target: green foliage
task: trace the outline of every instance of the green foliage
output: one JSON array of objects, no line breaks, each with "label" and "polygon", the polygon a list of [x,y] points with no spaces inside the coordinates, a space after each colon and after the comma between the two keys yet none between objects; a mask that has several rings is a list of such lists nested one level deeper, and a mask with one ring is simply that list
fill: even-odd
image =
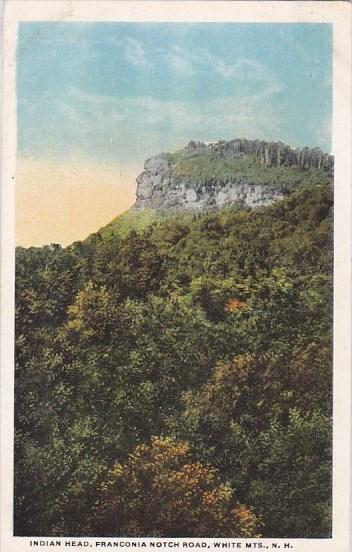
[{"label": "green foliage", "polygon": [[302,538],[307,537],[331,537],[331,420],[320,411],[309,411],[303,415],[298,409],[289,409],[288,420],[285,424],[273,418],[267,430],[260,433],[250,452],[249,461],[253,467],[252,479],[249,486],[247,499],[264,521],[266,535],[276,534],[280,537]]},{"label": "green foliage", "polygon": [[181,179],[187,178],[204,183],[215,181],[222,181],[226,182],[229,179],[235,179],[238,181],[246,181],[253,184],[275,185],[285,191],[293,190],[298,185],[306,185],[313,186],[328,183],[330,179],[329,175],[322,169],[281,166],[275,166],[267,167],[257,162],[254,156],[247,155],[242,157],[232,158],[225,158],[205,149],[180,150],[172,154],[168,154],[169,159],[174,168],[175,176]]},{"label": "green foliage", "polygon": [[[193,446],[194,453],[205,460],[213,462],[220,472],[237,490],[238,496],[258,514],[263,523],[263,535],[268,537],[274,534],[280,537],[329,536],[331,517],[331,421],[323,409],[325,396],[321,391],[312,404],[311,402],[315,387],[311,389],[294,378],[294,371],[300,360],[288,358],[257,358],[247,355],[240,355],[232,361],[218,363],[208,382],[197,392],[184,393],[183,399],[185,407],[181,417],[176,420],[173,431],[181,438],[189,439]],[[285,374],[290,373],[290,381],[281,379]],[[330,376],[325,364],[323,375]],[[304,370],[309,371],[310,366],[306,360]],[[302,389],[308,395],[302,399]]]},{"label": "green foliage", "polygon": [[159,218],[156,212],[150,209],[143,209],[145,210],[137,211],[129,210],[113,219],[110,223],[102,228],[98,233],[102,238],[106,239],[117,234],[124,237],[132,230],[136,231],[140,233],[151,224]]},{"label": "green foliage", "polygon": [[[117,534],[176,535],[176,526],[190,535],[235,536],[255,533],[255,514],[261,521],[260,533],[272,537],[321,537],[331,534],[331,456],[332,190],[323,184],[305,186],[269,207],[244,211],[228,208],[213,213],[187,213],[179,216],[161,217],[128,213],[102,231],[64,249],[54,246],[16,250],[16,345],[15,534],[20,535],[66,535]],[[187,449],[175,464],[163,463],[158,469],[133,461],[135,451],[142,451],[153,465],[158,447],[169,447],[171,456],[187,442]],[[178,499],[182,505],[191,487],[193,517],[187,518],[175,505]],[[141,523],[137,510],[147,511],[146,496],[158,512]],[[243,522],[229,514],[235,497],[242,505]],[[206,492],[214,492],[214,505],[205,513],[203,499]],[[154,481],[151,495],[142,495],[146,481]],[[117,511],[124,523],[117,528],[112,523]],[[170,477],[176,473],[184,483],[178,487]],[[162,496],[157,481],[163,481],[166,497]],[[185,466],[193,466],[187,480]],[[164,509],[156,506],[165,497]],[[117,462],[123,472],[113,471]]]}]

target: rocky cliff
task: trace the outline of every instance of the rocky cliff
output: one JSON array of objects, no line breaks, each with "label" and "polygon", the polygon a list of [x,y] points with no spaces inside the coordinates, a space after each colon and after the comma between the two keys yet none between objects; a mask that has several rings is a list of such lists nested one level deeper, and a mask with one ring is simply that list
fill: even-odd
[{"label": "rocky cliff", "polygon": [[215,143],[196,143],[192,141],[183,149],[173,153],[164,153],[146,160],[143,172],[137,178],[136,202],[133,208],[139,210],[147,208],[159,211],[187,209],[209,209],[235,203],[255,207],[269,204],[303,184],[314,185],[333,180],[333,156],[324,153],[318,148],[293,148],[280,142],[272,143],[255,140],[236,139],[231,141],[222,141]]}]

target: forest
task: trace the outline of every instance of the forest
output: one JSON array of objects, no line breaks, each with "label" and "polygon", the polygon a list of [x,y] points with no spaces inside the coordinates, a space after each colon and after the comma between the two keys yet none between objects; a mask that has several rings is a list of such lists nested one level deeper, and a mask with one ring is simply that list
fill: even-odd
[{"label": "forest", "polygon": [[156,218],[138,228],[103,230],[65,248],[57,245],[16,249],[15,471],[15,535],[158,537],[331,537],[332,361],[332,334],[333,192],[330,183],[303,185],[283,199],[265,207],[241,209],[231,206],[215,211]]}]

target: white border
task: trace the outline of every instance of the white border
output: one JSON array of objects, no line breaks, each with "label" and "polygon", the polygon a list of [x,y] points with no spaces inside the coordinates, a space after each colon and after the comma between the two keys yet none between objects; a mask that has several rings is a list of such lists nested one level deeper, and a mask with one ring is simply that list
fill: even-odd
[{"label": "white border", "polygon": [[[4,0],[4,50],[3,77],[4,89],[2,111],[3,158],[1,196],[1,332],[0,339],[1,351],[1,492],[0,543],[2,552],[27,552],[34,549],[30,546],[30,538],[12,536],[13,458],[13,423],[14,290],[14,180],[16,161],[16,129],[15,56],[18,21],[108,21],[221,22],[324,22],[333,24],[333,152],[335,156],[335,218],[334,235],[335,253],[334,276],[334,406],[333,539],[262,539],[256,540],[269,549],[274,541],[283,548],[285,542],[291,545],[290,552],[349,552],[350,544],[351,378],[350,372],[351,360],[351,192],[351,111],[352,105],[351,82],[352,53],[352,4],[348,1],[337,2],[315,1],[157,1],[83,0],[65,1]],[[148,542],[158,539],[99,539],[125,543],[129,540]],[[200,540],[213,548],[211,539],[183,539],[185,543]],[[74,539],[76,543],[87,541],[95,550],[94,544],[98,539]],[[240,542],[244,550],[246,539],[225,539],[232,542]],[[71,549],[63,545],[69,538],[61,538],[62,545],[58,550]],[[165,538],[165,542],[179,542],[182,548],[182,540]],[[40,546],[41,551],[53,550],[52,546]]]}]

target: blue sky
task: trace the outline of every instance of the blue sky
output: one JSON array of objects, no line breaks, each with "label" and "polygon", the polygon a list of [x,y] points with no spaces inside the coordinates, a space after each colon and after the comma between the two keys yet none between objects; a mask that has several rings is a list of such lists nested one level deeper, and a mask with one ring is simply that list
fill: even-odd
[{"label": "blue sky", "polygon": [[40,23],[20,23],[17,57],[18,125],[18,156],[62,161],[85,160],[122,165],[141,165],[146,157],[181,147],[191,139],[209,141],[239,137],[279,140],[298,146],[319,146],[325,151],[331,150],[332,69],[331,26],[323,24],[268,24],[210,23],[206,24],[128,23]]}]

